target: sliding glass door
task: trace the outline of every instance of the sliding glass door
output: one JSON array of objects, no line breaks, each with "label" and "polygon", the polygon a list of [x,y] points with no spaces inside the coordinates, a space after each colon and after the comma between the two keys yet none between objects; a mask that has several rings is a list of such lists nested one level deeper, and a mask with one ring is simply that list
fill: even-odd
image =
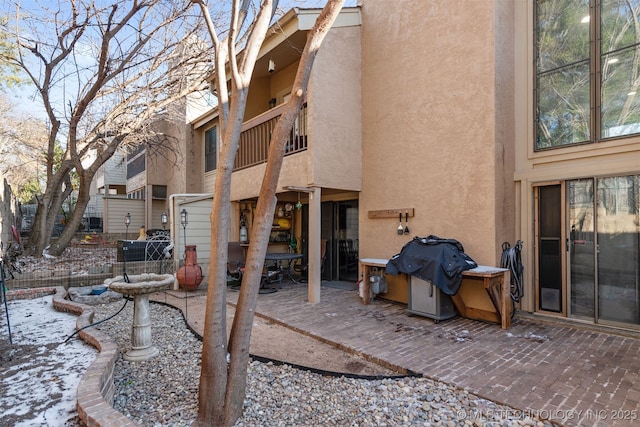
[{"label": "sliding glass door", "polygon": [[639,258],[640,244],[640,215],[638,207],[640,198],[639,185],[640,176],[609,177],[597,180],[597,215],[596,224],[598,248],[597,253],[597,262],[598,316],[600,320],[636,325],[640,324],[640,282],[639,278],[640,262]]},{"label": "sliding glass door", "polygon": [[569,239],[568,244],[570,276],[570,299],[571,303],[569,312],[572,317],[582,318],[592,321],[595,317],[595,246],[594,189],[594,179],[582,179],[567,182],[568,202]]},{"label": "sliding glass door", "polygon": [[577,179],[536,186],[536,310],[611,325],[636,328],[640,327],[640,175]]}]

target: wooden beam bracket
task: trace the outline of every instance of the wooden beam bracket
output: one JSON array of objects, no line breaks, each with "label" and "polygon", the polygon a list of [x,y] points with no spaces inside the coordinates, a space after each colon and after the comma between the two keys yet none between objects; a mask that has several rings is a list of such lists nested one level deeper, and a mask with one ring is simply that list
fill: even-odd
[{"label": "wooden beam bracket", "polygon": [[376,210],[368,211],[368,219],[392,218],[397,219],[401,213],[404,220],[405,215],[408,211],[409,217],[414,217],[414,208],[401,208],[403,209],[398,209]]}]

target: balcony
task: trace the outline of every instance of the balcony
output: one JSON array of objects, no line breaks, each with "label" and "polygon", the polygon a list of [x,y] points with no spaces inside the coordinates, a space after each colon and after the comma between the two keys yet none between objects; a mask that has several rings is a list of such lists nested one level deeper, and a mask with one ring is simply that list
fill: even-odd
[{"label": "balcony", "polygon": [[[284,109],[284,104],[270,110],[245,122],[242,127],[238,152],[234,164],[234,171],[245,169],[259,164],[266,163],[271,135],[277,121]],[[285,147],[285,156],[307,150],[308,143],[307,128],[307,104],[304,103],[296,119]]]}]

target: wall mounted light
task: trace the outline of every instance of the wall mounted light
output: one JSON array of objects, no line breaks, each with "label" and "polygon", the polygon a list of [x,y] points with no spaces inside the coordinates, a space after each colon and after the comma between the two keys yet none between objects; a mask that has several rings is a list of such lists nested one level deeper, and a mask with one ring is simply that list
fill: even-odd
[{"label": "wall mounted light", "polygon": [[166,225],[168,221],[168,218],[166,213],[164,211],[161,215],[161,222],[164,230],[166,229]]},{"label": "wall mounted light", "polygon": [[186,257],[186,227],[188,223],[188,213],[184,207],[180,213],[181,217],[181,225],[183,226],[184,244],[185,248],[185,252],[184,256]]},{"label": "wall mounted light", "polygon": [[270,58],[268,65],[268,71],[269,73],[273,73],[275,70],[275,62],[271,59]]},{"label": "wall mounted light", "polygon": [[127,239],[128,241],[128,228],[131,222],[131,214],[127,213],[124,219],[124,223],[126,228],[125,237],[125,241],[123,241],[123,279],[126,283],[130,282],[126,271],[126,267],[127,253],[125,252],[128,248],[126,241]]},{"label": "wall mounted light", "polygon": [[126,228],[125,239],[126,240],[128,240],[128,228],[131,222],[131,214],[129,213],[127,213],[124,219],[124,223]]}]

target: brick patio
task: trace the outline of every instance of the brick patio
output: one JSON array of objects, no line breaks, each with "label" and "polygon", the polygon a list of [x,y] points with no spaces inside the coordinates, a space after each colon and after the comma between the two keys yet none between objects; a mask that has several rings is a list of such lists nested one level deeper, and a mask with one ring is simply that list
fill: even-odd
[{"label": "brick patio", "polygon": [[[516,316],[509,331],[497,325],[458,317],[437,323],[427,318],[407,315],[404,305],[378,300],[369,305],[362,305],[355,291],[346,291],[322,286],[322,301],[315,305],[307,303],[307,287],[301,284],[286,284],[278,293],[259,295],[257,313],[302,332],[389,365],[402,367],[468,390],[483,397],[569,425],[600,426],[637,426],[640,415],[640,340],[637,334],[548,321],[530,316]],[[229,301],[234,304],[238,293],[229,293]]]}]

